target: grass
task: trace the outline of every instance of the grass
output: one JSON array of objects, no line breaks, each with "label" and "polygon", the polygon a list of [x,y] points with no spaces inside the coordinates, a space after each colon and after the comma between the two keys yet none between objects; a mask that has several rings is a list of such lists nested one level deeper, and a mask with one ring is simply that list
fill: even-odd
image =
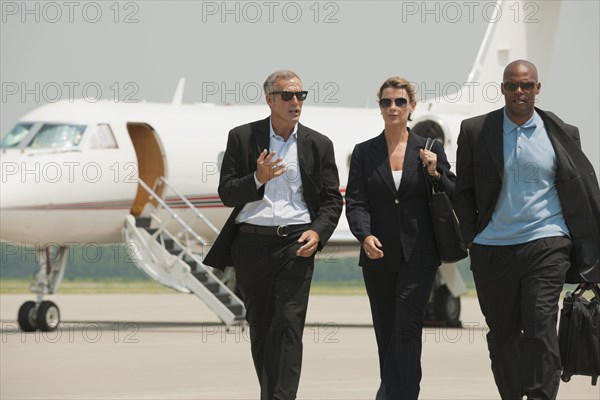
[{"label": "grass", "polygon": [[[168,288],[150,280],[126,280],[115,278],[109,279],[105,278],[99,280],[85,279],[69,280],[65,279],[61,284],[58,293],[61,294],[140,294],[177,293],[172,289]],[[363,281],[352,281],[335,283],[329,282],[317,282],[313,281],[310,294],[315,295],[366,295]],[[32,281],[27,279],[0,279],[0,295],[13,294],[30,294],[29,287]],[[477,296],[474,288],[469,288],[468,292],[464,296],[473,297]],[[564,288],[561,298],[564,296],[567,290],[571,291],[575,289],[575,285],[569,285]],[[593,297],[591,293],[587,292],[585,297],[589,298]]]},{"label": "grass", "polygon": [[[149,280],[126,280],[114,279],[109,279],[93,280],[89,279],[67,280],[63,281],[58,291],[59,294],[142,294],[165,293],[177,293],[172,289],[168,288]],[[330,282],[312,282],[311,289],[311,295],[366,295],[363,281],[354,281],[334,283]],[[32,281],[24,279],[0,279],[0,295],[13,294],[30,294],[29,287]],[[466,296],[475,296],[475,290],[471,288]]]},{"label": "grass", "polygon": [[[61,284],[57,293],[61,294],[136,294],[145,293],[149,294],[158,293],[176,293],[176,291],[149,280],[131,280],[109,279],[93,280],[89,279],[65,280]],[[321,283],[313,282],[311,289],[311,294],[320,295],[367,295],[362,281],[355,282],[327,283]],[[30,294],[29,287],[32,281],[24,279],[0,279],[0,294],[4,295],[9,294]]]},{"label": "grass", "polygon": [[[59,288],[58,293],[63,294],[114,294],[121,293],[125,294],[140,293],[176,293],[175,291],[150,280],[127,280],[127,281],[115,279],[89,280],[84,279],[76,280],[68,280],[64,279]],[[0,294],[30,294],[29,287],[32,281],[21,279],[0,279]]]},{"label": "grass", "polygon": [[363,282],[359,281],[360,282],[341,282],[336,284],[330,283],[323,283],[312,282],[310,294],[315,295],[366,295],[366,291]]}]

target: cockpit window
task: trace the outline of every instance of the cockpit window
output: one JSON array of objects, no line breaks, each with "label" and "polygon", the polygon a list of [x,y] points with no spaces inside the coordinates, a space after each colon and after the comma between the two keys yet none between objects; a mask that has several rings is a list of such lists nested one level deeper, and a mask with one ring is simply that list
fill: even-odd
[{"label": "cockpit window", "polygon": [[22,140],[27,136],[30,130],[33,125],[32,123],[18,123],[12,130],[2,137],[0,144],[0,148],[10,148],[17,147]]},{"label": "cockpit window", "polygon": [[86,126],[84,125],[56,124],[44,124],[40,129],[33,139],[28,145],[28,147],[35,148],[69,147],[74,147],[78,145],[81,139]]}]

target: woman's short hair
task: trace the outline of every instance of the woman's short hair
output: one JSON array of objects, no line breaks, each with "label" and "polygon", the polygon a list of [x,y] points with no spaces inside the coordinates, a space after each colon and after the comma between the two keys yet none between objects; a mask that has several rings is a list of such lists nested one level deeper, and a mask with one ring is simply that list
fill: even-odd
[{"label": "woman's short hair", "polygon": [[378,100],[381,99],[382,94],[385,89],[388,88],[401,89],[405,89],[409,97],[409,102],[416,102],[416,96],[414,88],[411,83],[407,80],[403,78],[399,77],[390,77],[383,83],[378,92],[377,95]]}]

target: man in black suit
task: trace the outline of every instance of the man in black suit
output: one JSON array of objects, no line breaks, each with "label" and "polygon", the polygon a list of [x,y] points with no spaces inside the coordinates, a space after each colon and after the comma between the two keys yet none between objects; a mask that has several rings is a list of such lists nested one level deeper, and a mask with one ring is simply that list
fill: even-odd
[{"label": "man in black suit", "polygon": [[564,123],[555,114],[533,107],[541,88],[536,67],[528,61],[516,60],[505,68],[501,89],[505,99],[505,108],[463,121],[458,139],[457,172],[454,206],[461,225],[462,236],[470,249],[471,264],[481,308],[489,328],[487,338],[494,377],[502,399],[555,399],[557,394],[561,369],[556,327],[559,297],[564,283],[600,282],[600,191],[592,165],[581,150],[578,128]]},{"label": "man in black suit", "polygon": [[219,236],[204,260],[205,264],[221,269],[232,264],[235,269],[237,284],[247,309],[246,318],[250,326],[251,351],[261,390],[261,399],[295,399],[299,382],[302,357],[302,338],[316,251],[322,249],[337,225],[342,209],[342,199],[339,189],[339,179],[332,142],[325,136],[299,123],[302,106],[307,94],[299,77],[293,71],[281,70],[271,74],[264,83],[266,101],[271,110],[271,117],[234,128],[230,131],[222,166],[218,191],[225,206],[235,207]]}]

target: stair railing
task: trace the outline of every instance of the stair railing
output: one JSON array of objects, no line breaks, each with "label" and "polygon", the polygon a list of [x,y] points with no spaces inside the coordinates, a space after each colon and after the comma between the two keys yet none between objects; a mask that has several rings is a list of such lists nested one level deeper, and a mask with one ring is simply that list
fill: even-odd
[{"label": "stair railing", "polygon": [[[170,218],[163,222],[153,210],[150,216],[152,220],[156,221],[159,227],[151,236],[151,240],[158,240],[164,248],[165,246],[163,233],[175,243],[182,250],[175,256],[182,260],[186,253],[190,257],[208,274],[217,281],[222,281],[212,272],[211,268],[205,266],[202,261],[192,250],[190,245],[191,237],[202,244],[205,249],[209,242],[202,237],[171,208],[160,196],[141,179],[137,179],[140,185],[150,196],[154,200],[158,203],[159,207],[167,212]],[[164,177],[160,177],[154,185],[155,189],[160,182],[164,183],[194,212],[195,216],[204,222],[218,235],[220,231],[203,215],[194,207],[184,195],[177,191],[168,183]],[[172,220],[177,221],[183,229],[178,236],[168,231],[167,227]],[[235,296],[231,289],[224,284],[222,289],[230,294]],[[172,266],[175,262],[168,263],[165,256],[164,264]],[[185,235],[184,240],[181,240],[181,235]]]},{"label": "stair railing", "polygon": [[183,234],[186,236],[186,247],[189,248],[190,235],[191,236],[205,247],[209,242],[195,232],[188,223],[187,223],[152,189],[146,184],[143,180],[139,179],[139,183],[159,205],[163,209],[169,214],[170,218],[165,222],[161,221],[154,213],[151,217],[159,224],[158,230],[152,235],[153,239],[157,238],[163,231],[167,233],[166,228],[170,222],[170,220],[175,220],[181,225]]},{"label": "stair railing", "polygon": [[168,182],[166,178],[161,176],[155,182],[153,188],[153,192],[156,192],[157,188],[163,184],[171,190],[194,214],[194,220],[188,224],[193,226],[193,221],[199,219],[207,225],[213,232],[217,237],[221,231],[207,218],[181,193],[176,189]]}]

